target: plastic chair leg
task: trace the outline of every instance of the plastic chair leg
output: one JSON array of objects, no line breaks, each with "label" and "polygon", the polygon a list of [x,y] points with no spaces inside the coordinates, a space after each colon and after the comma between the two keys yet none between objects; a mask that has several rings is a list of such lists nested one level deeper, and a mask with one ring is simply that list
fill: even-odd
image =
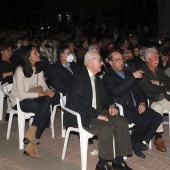
[{"label": "plastic chair leg", "polygon": [[169,121],[169,126],[168,124],[169,128],[169,137],[170,135],[170,112],[168,113]]},{"label": "plastic chair leg", "polygon": [[152,140],[150,140],[149,145],[149,149],[152,149]]},{"label": "plastic chair leg", "polygon": [[87,170],[87,157],[88,143],[88,138],[86,134],[81,134],[80,137],[80,142],[81,156],[81,170]]},{"label": "plastic chair leg", "polygon": [[64,138],[66,134],[66,129],[64,129],[63,123],[63,119],[64,113],[62,109],[61,110],[61,136]]},{"label": "plastic chair leg", "polygon": [[1,100],[0,105],[0,120],[2,120],[3,116],[3,110],[4,98],[4,94],[0,89],[0,102]]},{"label": "plastic chair leg", "polygon": [[12,123],[13,117],[13,113],[10,113],[8,124],[7,133],[6,139],[9,139],[10,134],[11,130]]},{"label": "plastic chair leg", "polygon": [[24,149],[24,142],[23,142],[25,130],[25,118],[21,118],[21,120],[19,116],[18,117],[18,127],[19,131],[18,129],[19,133],[19,149]]},{"label": "plastic chair leg", "polygon": [[67,149],[68,141],[71,129],[73,128],[69,127],[67,130],[64,143],[63,151],[62,156],[62,161],[65,157],[66,149]]}]

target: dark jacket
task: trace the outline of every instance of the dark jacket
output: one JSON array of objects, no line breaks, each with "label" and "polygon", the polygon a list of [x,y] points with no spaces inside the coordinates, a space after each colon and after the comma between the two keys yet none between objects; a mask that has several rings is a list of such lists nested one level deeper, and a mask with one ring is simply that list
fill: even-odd
[{"label": "dark jacket", "polygon": [[144,59],[143,61],[139,55],[138,57],[136,57],[134,61],[136,69],[137,69],[142,66],[145,62]]},{"label": "dark jacket", "polygon": [[[77,74],[73,75],[72,81],[71,82],[70,87],[66,96],[67,96],[66,106],[71,109],[78,112],[81,116],[81,119],[83,127],[89,128],[91,124],[91,120],[92,118],[95,119],[97,118],[99,114],[97,110],[96,109],[92,107],[92,90],[91,81],[87,70],[84,66]],[[101,80],[98,76],[96,76],[96,80],[98,96],[100,101],[101,107],[100,107],[103,111],[103,109],[107,109],[108,111],[108,107],[114,102],[107,100],[107,94],[104,88],[103,84]],[[76,117],[68,113],[65,113],[64,116],[64,124],[67,126],[76,126],[77,124],[77,122]]]},{"label": "dark jacket", "polygon": [[[155,76],[153,73],[146,64],[139,69],[145,72],[144,73],[141,80],[139,80],[139,82],[141,86],[145,92],[147,96],[147,97],[150,101],[150,105],[153,101],[158,101],[158,100],[160,93],[161,93],[165,94],[165,98],[168,100],[170,100],[170,95],[167,95],[166,92],[168,90],[170,90],[170,79],[159,67],[157,70]],[[157,80],[163,83],[165,85],[163,86],[158,86],[151,83],[151,80]]]},{"label": "dark jacket", "polygon": [[[136,78],[133,75],[129,70],[124,68],[123,73],[124,71],[125,78],[126,79],[124,79],[117,74],[111,67],[103,77],[103,82],[109,92],[109,94],[113,101],[118,103],[122,105],[124,110],[124,114],[125,116],[128,120],[130,123],[132,120],[132,110],[134,109],[134,105],[132,95],[133,93],[133,96],[136,102],[136,106],[138,107],[138,105],[142,102],[143,102],[147,103],[146,98],[146,96],[144,92],[137,82]],[[132,91],[132,94],[131,93]]]},{"label": "dark jacket", "polygon": [[[60,97],[59,92],[60,92],[64,95],[65,95],[68,87],[69,87],[71,80],[73,74],[67,69],[64,67],[60,61],[58,61],[52,65],[48,73],[48,78],[50,86],[54,88],[56,90],[55,99],[55,104],[58,104],[59,102]],[[77,64],[75,62],[71,62],[70,65],[70,67],[73,73],[75,73],[78,69]]]}]

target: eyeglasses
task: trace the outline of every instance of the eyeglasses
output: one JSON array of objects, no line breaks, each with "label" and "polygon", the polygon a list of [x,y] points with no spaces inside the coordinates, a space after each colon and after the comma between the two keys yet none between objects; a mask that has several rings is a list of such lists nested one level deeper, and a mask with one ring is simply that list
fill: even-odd
[{"label": "eyeglasses", "polygon": [[111,61],[121,62],[119,61],[124,61],[124,59],[122,58],[118,58],[114,60]]},{"label": "eyeglasses", "polygon": [[94,59],[100,62],[101,63],[102,61],[103,63],[102,58],[92,58],[90,59]]}]

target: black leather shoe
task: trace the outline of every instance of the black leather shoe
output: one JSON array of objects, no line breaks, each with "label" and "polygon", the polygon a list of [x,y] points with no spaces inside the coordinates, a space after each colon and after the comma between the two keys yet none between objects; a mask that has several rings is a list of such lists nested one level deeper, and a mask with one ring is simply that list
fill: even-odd
[{"label": "black leather shoe", "polygon": [[132,149],[135,155],[141,158],[145,158],[145,156],[141,151],[141,145],[138,143],[134,143],[136,144],[132,144]]},{"label": "black leather shoe", "polygon": [[107,164],[103,166],[99,166],[97,163],[96,168],[95,170],[112,170],[111,166],[108,164]]},{"label": "black leather shoe", "polygon": [[140,144],[141,151],[147,151],[148,149],[148,147],[143,143]]},{"label": "black leather shoe", "polygon": [[122,161],[120,164],[116,164],[113,160],[112,164],[112,168],[115,170],[133,170],[133,169],[129,167],[125,161]]}]

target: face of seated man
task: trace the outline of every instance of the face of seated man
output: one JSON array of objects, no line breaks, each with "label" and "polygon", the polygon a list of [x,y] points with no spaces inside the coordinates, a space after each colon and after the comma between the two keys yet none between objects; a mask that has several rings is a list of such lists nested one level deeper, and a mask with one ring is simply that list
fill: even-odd
[{"label": "face of seated man", "polygon": [[159,63],[159,56],[158,52],[153,52],[155,51],[151,52],[150,56],[145,56],[146,63],[150,69],[154,72],[158,67]]},{"label": "face of seated man", "polygon": [[94,74],[99,73],[97,72],[101,72],[101,68],[103,64],[103,62],[100,55],[96,53],[93,53],[93,58],[90,58],[89,62],[88,63],[87,68]]},{"label": "face of seated man", "polygon": [[114,52],[110,55],[112,55],[112,60],[109,61],[109,63],[114,70],[118,71],[122,71],[124,66],[124,61],[123,57],[120,53],[116,52]]},{"label": "face of seated man", "polygon": [[67,58],[70,54],[70,49],[68,48],[69,49],[65,49],[63,53],[60,54],[60,60],[62,64],[67,64],[68,62],[67,63]]}]

